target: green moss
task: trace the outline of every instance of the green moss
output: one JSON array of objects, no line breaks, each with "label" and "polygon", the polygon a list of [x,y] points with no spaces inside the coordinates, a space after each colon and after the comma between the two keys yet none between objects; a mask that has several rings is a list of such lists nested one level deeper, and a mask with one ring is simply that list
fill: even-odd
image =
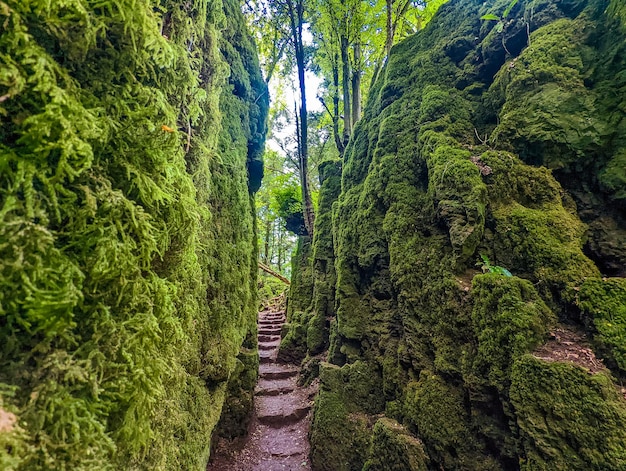
[{"label": "green moss", "polygon": [[480,155],[480,161],[489,166],[492,172],[489,178],[488,189],[491,215],[490,230],[485,242],[491,246],[489,251],[493,256],[493,262],[505,267],[515,275],[528,277],[539,284],[540,292],[553,308],[559,309],[558,303],[563,296],[564,290],[578,284],[586,277],[598,276],[598,270],[582,251],[585,228],[563,196],[563,191],[547,169],[529,167],[521,163],[517,157],[508,153],[488,151]]},{"label": "green moss", "polygon": [[328,333],[326,317],[318,314],[316,314],[308,322],[306,335],[307,351],[312,355],[316,355],[322,352],[328,345]]},{"label": "green moss", "polygon": [[[307,351],[307,320],[300,318],[284,324],[281,333],[282,338],[280,343],[278,356],[279,360],[286,362],[298,364],[306,357]],[[303,314],[301,313],[293,313],[296,314]]]},{"label": "green moss", "polygon": [[267,99],[253,48],[235,1],[161,2],[157,12],[151,2],[109,2],[99,6],[31,0],[0,5],[3,27],[0,37],[0,93],[9,95],[0,105],[0,314],[4,327],[0,336],[0,381],[17,387],[13,402],[30,445],[18,469],[201,469],[209,456],[209,438],[224,404],[227,382],[235,370],[240,347],[255,327],[256,297],[256,254],[250,189],[256,185],[252,162],[258,163]]},{"label": "green moss", "polygon": [[380,377],[375,369],[363,361],[341,367],[321,362],[320,367],[320,392],[316,400],[310,438],[311,444],[311,457],[313,468],[323,470],[361,470],[365,461],[370,444],[373,415],[381,412],[383,405],[383,399],[380,394]]},{"label": "green moss", "polygon": [[309,322],[307,333],[307,347],[310,354],[315,355],[328,348],[330,335],[329,322],[335,315],[335,292],[336,274],[334,264],[334,237],[332,221],[333,215],[333,206],[340,193],[341,187],[341,172],[342,166],[340,161],[325,161],[320,164],[319,169],[321,185],[315,223],[315,234],[313,244],[313,258],[312,262],[314,283],[313,292],[313,304],[312,308],[313,316]]},{"label": "green moss", "polygon": [[287,322],[295,321],[294,316],[296,312],[308,312],[312,298],[314,280],[312,276],[312,269],[310,261],[312,254],[312,244],[309,236],[299,236],[295,252],[292,258],[292,274],[290,287],[287,304]]},{"label": "green moss", "polygon": [[254,390],[256,386],[258,377],[259,359],[256,348],[252,349],[243,348],[237,358],[236,366],[228,381],[227,399],[224,404],[222,410],[218,429],[216,433],[223,437],[230,438],[244,435],[248,432],[248,427],[253,409]]},{"label": "green moss", "polygon": [[584,83],[585,62],[593,57],[591,50],[583,43],[592,26],[584,19],[571,20],[563,18],[548,25],[531,36],[531,45],[513,62],[512,66],[501,71],[492,87],[506,90],[506,101],[500,114],[500,123],[492,136],[495,141],[522,141],[526,147],[527,158],[536,163],[537,156],[542,155],[545,160],[539,161],[551,168],[561,168],[582,157],[592,149],[600,147],[603,136],[608,134],[607,125],[597,111],[593,94],[588,91]]},{"label": "green moss", "polygon": [[614,156],[607,164],[603,171],[599,175],[599,179],[605,190],[611,194],[614,199],[618,200],[622,200],[626,199],[626,148]]},{"label": "green moss", "polygon": [[423,441],[429,457],[446,469],[489,470],[501,469],[493,459],[484,453],[480,442],[472,434],[470,419],[464,405],[464,394],[462,389],[449,384],[441,377],[424,369],[420,374],[419,381],[409,383],[406,390],[405,405],[405,422]]},{"label": "green moss", "polygon": [[581,285],[577,300],[577,304],[581,310],[584,321],[593,336],[594,344],[610,366],[621,376],[626,375],[626,279],[597,279],[587,280]]},{"label": "green moss", "polygon": [[539,296],[530,282],[515,277],[509,278],[494,274],[475,276],[472,283],[472,295],[475,299],[472,318],[475,335],[478,342],[476,354],[473,360],[473,374],[488,381],[490,385],[502,391],[508,387],[511,374],[510,370],[514,360],[524,354],[528,353],[545,340],[549,329],[556,319]]},{"label": "green moss", "polygon": [[[15,408],[7,404],[0,396],[0,414],[2,425],[0,432],[0,468],[7,471],[16,471],[20,468],[26,456],[34,451],[30,443],[32,439],[28,435],[26,431],[19,425],[19,419],[15,412]],[[12,396],[12,388],[5,389],[7,385],[0,383],[0,390],[8,397]]]},{"label": "green moss", "polygon": [[314,407],[314,415],[312,429],[310,436],[311,452],[310,456],[312,465],[316,470],[325,471],[360,471],[363,466],[370,442],[371,427],[367,418],[364,414],[350,413],[343,397],[339,394],[329,391],[321,390],[316,399]]},{"label": "green moss", "polygon": [[626,403],[619,395],[609,377],[602,373],[591,375],[581,368],[570,364],[548,363],[528,355],[521,358],[514,364],[512,376],[511,399],[516,411],[522,435],[523,451],[520,461],[521,469],[528,470],[613,469],[624,469],[626,461]]},{"label": "green moss", "polygon": [[[370,95],[366,109],[346,149],[340,194],[333,210],[333,227],[315,233],[334,248],[336,320],[331,320],[329,360],[338,365],[364,363],[382,374],[381,393],[386,413],[401,421],[415,439],[421,440],[435,469],[517,469],[525,457],[518,422],[525,420],[510,399],[515,364],[543,341],[557,318],[577,323],[576,297],[585,280],[598,279],[601,271],[621,277],[624,255],[619,172],[614,172],[625,144],[620,97],[625,89],[622,35],[605,11],[606,2],[519,0],[498,32],[495,22],[481,21],[479,16],[490,11],[501,15],[511,1],[500,0],[488,5],[478,1],[448,2],[425,30],[395,46]],[[483,254],[514,276],[478,275],[475,265]],[[335,371],[333,393],[343,389],[341,370]],[[328,425],[314,422],[312,433],[325,433],[317,428]]]},{"label": "green moss", "polygon": [[369,457],[364,466],[362,471],[427,471],[428,458],[425,453],[421,442],[412,436],[401,425],[394,421],[386,418],[381,418],[376,423],[373,430],[372,443],[369,452]]}]

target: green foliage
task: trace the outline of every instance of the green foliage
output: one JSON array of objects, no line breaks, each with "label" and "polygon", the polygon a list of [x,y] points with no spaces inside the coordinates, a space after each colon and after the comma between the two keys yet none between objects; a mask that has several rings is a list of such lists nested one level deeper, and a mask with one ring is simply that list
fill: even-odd
[{"label": "green foliage", "polygon": [[274,199],[278,211],[278,215],[287,221],[291,220],[295,215],[302,213],[302,200],[300,187],[297,183],[293,182],[289,185],[279,189],[275,192]]},{"label": "green foliage", "polygon": [[[209,456],[209,436],[217,423],[226,392],[226,380],[234,370],[239,349],[247,333],[254,330],[256,262],[248,180],[259,157],[258,146],[263,139],[266,101],[262,83],[255,79],[255,51],[246,39],[237,5],[230,1],[162,2],[157,9],[150,1],[92,2],[0,1],[0,97],[0,320],[0,381],[17,387],[14,397],[2,396],[19,415],[24,446],[15,446],[13,458],[0,448],[1,461],[8,455],[22,470],[201,469]],[[239,39],[221,34],[222,29],[240,33]]]},{"label": "green foliage", "polygon": [[257,224],[259,235],[260,258],[263,263],[286,276],[290,276],[290,265],[288,261],[295,246],[295,238],[288,233],[285,225],[285,221],[280,215],[282,206],[286,206],[286,212],[290,217],[294,214],[299,217],[300,208],[293,208],[289,211],[289,203],[284,203],[279,195],[292,192],[296,195],[300,195],[299,188],[294,191],[290,189],[297,184],[295,175],[283,173],[283,156],[269,149],[264,156],[265,168],[264,184],[256,195],[256,204]]},{"label": "green foliage", "polygon": [[496,15],[492,13],[486,14],[480,17],[481,20],[495,21],[497,22],[495,28],[498,33],[502,32],[505,26],[505,22],[509,14],[518,2],[520,0],[512,0],[506,7],[500,16]]},{"label": "green foliage", "polygon": [[287,290],[285,283],[270,275],[264,275],[259,277],[258,287],[259,285],[259,302],[262,308],[270,307],[275,299],[285,294]]},{"label": "green foliage", "polygon": [[508,270],[502,267],[495,265],[491,265],[489,258],[485,254],[481,254],[480,257],[482,261],[476,263],[476,266],[480,266],[483,273],[492,273],[505,276],[510,278],[512,275]]}]

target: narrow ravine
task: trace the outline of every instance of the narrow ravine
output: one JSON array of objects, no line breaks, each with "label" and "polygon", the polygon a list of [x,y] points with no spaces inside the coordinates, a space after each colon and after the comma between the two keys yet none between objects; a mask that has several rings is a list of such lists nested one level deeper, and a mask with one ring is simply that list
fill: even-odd
[{"label": "narrow ravine", "polygon": [[258,325],[259,371],[259,378],[255,392],[255,402],[254,413],[247,436],[233,442],[221,441],[218,446],[206,471],[261,471],[310,470],[308,433],[310,424],[310,413],[315,387],[302,388],[296,385],[299,370],[296,366],[278,362],[277,358],[281,337],[281,330],[285,320],[284,312],[267,310],[259,313]]}]

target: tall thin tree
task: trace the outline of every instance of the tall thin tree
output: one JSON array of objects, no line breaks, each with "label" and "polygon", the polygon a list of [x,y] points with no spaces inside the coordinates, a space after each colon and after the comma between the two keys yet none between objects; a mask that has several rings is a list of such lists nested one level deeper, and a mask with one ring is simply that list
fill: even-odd
[{"label": "tall thin tree", "polygon": [[288,12],[291,32],[291,38],[294,49],[297,70],[300,95],[300,106],[298,133],[298,149],[300,181],[302,190],[303,210],[303,214],[305,227],[309,236],[313,237],[314,221],[314,212],[308,176],[308,120],[305,79],[306,60],[303,37],[304,15],[304,0],[286,0],[287,12]]}]

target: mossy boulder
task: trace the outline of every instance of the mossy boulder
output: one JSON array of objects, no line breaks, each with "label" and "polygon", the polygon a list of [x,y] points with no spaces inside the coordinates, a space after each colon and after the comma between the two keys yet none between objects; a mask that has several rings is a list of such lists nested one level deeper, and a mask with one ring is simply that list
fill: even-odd
[{"label": "mossy boulder", "polygon": [[315,403],[311,436],[311,457],[313,468],[321,470],[361,470],[367,457],[375,415],[381,413],[385,403],[380,393],[381,381],[379,373],[364,361],[340,367],[326,363],[320,363],[320,391]]},{"label": "mossy boulder", "polygon": [[507,389],[510,382],[512,364],[515,359],[531,351],[546,340],[549,329],[556,321],[555,317],[545,304],[529,281],[513,277],[508,277],[497,274],[487,274],[474,277],[472,285],[472,295],[475,299],[472,320],[477,345],[476,352],[472,359],[471,374],[486,381],[490,385],[502,391]]},{"label": "mossy boulder", "polygon": [[613,279],[593,279],[585,281],[580,287],[577,298],[577,305],[581,308],[582,319],[591,334],[597,349],[619,377],[625,377],[626,373],[626,280],[621,278]]},{"label": "mossy boulder", "polygon": [[310,435],[311,451],[310,459],[313,469],[321,471],[361,471],[370,445],[371,429],[370,417],[362,413],[350,412],[350,408],[341,394],[322,389],[316,398],[314,408],[314,424]]},{"label": "mossy boulder", "polygon": [[361,471],[427,471],[428,458],[421,442],[410,434],[407,430],[394,420],[386,418],[378,419],[374,426],[371,446],[369,452],[369,457]]},{"label": "mossy boulder", "polygon": [[298,318],[284,324],[281,331],[281,340],[279,348],[278,357],[280,361],[291,363],[298,364],[307,356],[307,346],[306,342],[307,334],[307,319],[302,319],[303,313],[295,313],[294,315],[299,314]]},{"label": "mossy boulder", "polygon": [[312,242],[310,236],[299,236],[295,251],[292,258],[292,274],[287,301],[286,320],[281,333],[281,343],[279,349],[278,358],[283,361],[299,364],[307,356],[307,335],[308,323],[312,316],[310,309],[312,300],[314,281],[311,263],[312,249]]},{"label": "mossy boulder", "polygon": [[520,457],[520,468],[524,470],[565,470],[578,469],[619,470],[626,469],[626,400],[618,393],[612,380],[604,373],[590,374],[582,368],[571,364],[549,363],[527,355],[515,362],[512,373],[511,400],[516,410],[518,424],[520,428],[523,450]]},{"label": "mossy boulder", "polygon": [[448,383],[440,376],[427,370],[423,370],[418,381],[409,383],[406,388],[404,406],[404,420],[410,429],[423,440],[428,455],[435,463],[439,463],[444,469],[493,470],[501,469],[497,462],[484,451],[483,444],[472,433],[471,419],[465,406],[465,394],[462,388]]},{"label": "mossy boulder", "polygon": [[222,437],[231,439],[246,434],[253,410],[254,391],[258,377],[259,359],[256,348],[252,349],[243,348],[238,356],[235,369],[232,372],[228,381],[227,398],[222,409],[219,424],[215,433]]}]

